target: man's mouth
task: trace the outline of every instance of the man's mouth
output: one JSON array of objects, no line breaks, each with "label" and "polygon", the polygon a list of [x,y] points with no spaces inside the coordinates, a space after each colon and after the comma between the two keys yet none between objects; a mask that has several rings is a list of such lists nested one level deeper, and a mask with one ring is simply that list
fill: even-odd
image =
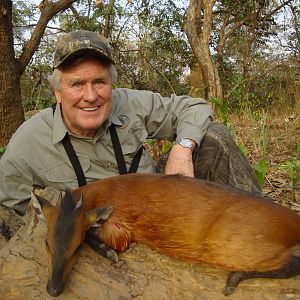
[{"label": "man's mouth", "polygon": [[98,106],[96,107],[92,107],[80,108],[84,111],[87,111],[88,112],[97,110],[99,107]]}]

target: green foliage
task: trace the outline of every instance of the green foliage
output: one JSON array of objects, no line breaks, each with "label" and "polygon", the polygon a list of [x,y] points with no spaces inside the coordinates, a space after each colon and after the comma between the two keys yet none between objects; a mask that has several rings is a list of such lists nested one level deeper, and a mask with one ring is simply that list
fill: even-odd
[{"label": "green foliage", "polygon": [[300,35],[299,37],[300,24],[299,19],[300,21],[300,12],[299,5],[290,5],[289,8],[291,15],[291,17],[289,21],[290,25],[287,25],[287,28],[291,27],[293,28],[294,26],[294,30],[289,30],[285,33],[287,33],[287,42],[286,47],[290,49],[294,55],[295,57],[299,57],[300,53]]},{"label": "green foliage", "polygon": [[28,66],[21,79],[22,95],[22,102],[25,112],[31,110],[39,110],[50,106],[54,101],[52,93],[47,78],[51,71],[51,63],[47,64],[47,62],[43,63],[43,58],[39,57],[40,51],[35,57],[33,63]]},{"label": "green foliage", "polygon": [[152,147],[155,146],[156,142],[156,140],[154,139],[148,139],[146,140],[146,144],[147,144]]},{"label": "green foliage", "polygon": [[238,145],[243,154],[247,157],[249,153],[249,151],[245,144],[241,141],[238,143]]},{"label": "green foliage", "polygon": [[161,149],[157,149],[157,140],[155,139],[148,139],[147,138],[146,143],[149,147],[154,148],[155,148],[157,153],[158,151],[161,156],[164,152],[165,153],[169,152],[173,145],[173,142],[172,142],[165,140],[164,140],[162,144],[162,148]]},{"label": "green foliage", "polygon": [[219,97],[211,97],[209,100],[210,102],[214,104],[217,109],[217,111],[222,120],[223,123],[226,127],[228,123],[228,106],[226,102]]},{"label": "green foliage", "polygon": [[280,168],[285,170],[287,173],[290,180],[290,182],[292,189],[294,189],[296,185],[297,182],[300,181],[300,160],[298,159],[295,159],[287,161],[283,164],[282,164]]},{"label": "green foliage", "polygon": [[262,185],[265,181],[266,176],[268,171],[268,165],[266,159],[263,159],[258,162],[258,163],[254,168],[256,175],[260,184]]},{"label": "green foliage", "polygon": [[29,1],[16,0],[18,1],[13,1],[13,13],[12,17],[14,38],[15,50],[18,56],[25,42],[28,37],[32,32],[34,28],[32,24],[36,23],[38,16],[39,11],[36,4]]},{"label": "green foliage", "polygon": [[231,80],[231,84],[229,88],[226,93],[225,98],[227,99],[229,107],[234,111],[237,111],[242,110],[246,108],[253,108],[255,103],[257,100],[255,93],[249,92],[248,88],[247,87],[246,82],[241,75],[235,75]]},{"label": "green foliage", "polygon": [[[110,30],[109,34],[119,75],[118,86],[136,89],[145,89],[154,91],[168,96],[172,93],[181,94],[189,94],[190,88],[187,77],[190,65],[193,60],[192,52],[183,30],[188,0],[181,1],[163,0],[131,1],[115,0],[112,11],[109,5],[111,1],[103,1],[102,7],[96,8],[94,0],[78,0],[73,5],[77,13],[68,8],[52,19],[51,26],[46,31],[41,44],[32,61],[32,65],[22,79],[22,93],[24,99],[49,99],[50,92],[46,78],[51,71],[53,48],[57,38],[57,33],[78,29],[86,29],[102,33],[107,16],[110,16]],[[226,104],[231,111],[238,111],[246,107],[257,108],[265,107],[274,103],[283,96],[286,101],[294,102],[295,94],[293,90],[287,93],[283,86],[280,76],[288,73],[282,70],[277,74],[264,68],[263,61],[268,66],[267,56],[264,51],[266,47],[261,47],[265,40],[269,38],[269,34],[273,34],[275,26],[274,18],[271,17],[252,26],[251,20],[232,35],[227,38],[224,50],[224,56],[219,69],[225,96],[224,104],[219,104],[223,120],[226,124]],[[223,24],[225,16],[230,18],[229,24],[233,25],[253,13],[261,2],[245,1],[224,0],[215,2],[214,11],[213,30],[211,36],[211,47],[216,51],[219,40],[219,31]],[[37,2],[16,0],[14,4],[14,31],[17,54],[21,51],[25,41],[33,30],[38,18],[39,11],[37,6]],[[255,31],[253,47],[249,63],[249,77],[245,78],[241,71],[243,64],[243,43],[246,31],[250,28]],[[45,75],[40,85],[36,86],[32,73],[33,69],[41,69]],[[291,74],[286,80],[286,84],[293,84],[293,78],[297,79],[300,74]],[[270,3],[266,2],[263,10],[265,14],[272,8]],[[290,41],[295,40],[294,49],[297,42],[294,38],[296,30],[290,34]],[[297,6],[294,10],[296,17],[299,13]],[[277,92],[280,86],[280,93]]]},{"label": "green foliage", "polygon": [[6,147],[4,147],[0,146],[0,153],[1,155],[6,151]]},{"label": "green foliage", "polygon": [[163,145],[162,152],[165,153],[169,152],[171,149],[173,145],[173,143],[169,141],[165,141],[165,143]]},{"label": "green foliage", "polygon": [[[119,81],[121,86],[130,87],[134,89],[145,89],[154,91],[168,96],[173,93],[180,94],[187,94],[189,90],[185,76],[188,67],[191,61],[191,50],[182,31],[182,26],[184,18],[184,10],[176,6],[173,1],[166,0],[160,1],[158,6],[156,1],[144,1],[140,4],[136,2],[131,9],[138,12],[130,16],[131,27],[126,27],[127,31],[123,27],[123,31],[118,40],[119,44],[118,59],[117,63],[119,75]],[[135,49],[135,51],[129,51],[126,49]],[[116,41],[113,35],[113,40]]]},{"label": "green foliage", "polygon": [[42,98],[39,97],[31,99],[23,100],[23,107],[25,112],[33,110],[41,110],[51,106],[51,105],[55,103],[55,99],[53,97],[46,99],[48,98]]},{"label": "green foliage", "polygon": [[[96,0],[78,0],[73,5],[78,13],[78,15],[73,14],[68,10],[62,13],[57,16],[57,21],[60,25],[61,29],[66,32],[83,29],[102,33],[105,22],[105,18],[109,12],[108,9],[108,5],[104,4],[101,9],[96,8]],[[112,17],[115,18],[116,16],[116,11],[119,7],[117,2],[116,9],[111,13],[113,13]]]}]

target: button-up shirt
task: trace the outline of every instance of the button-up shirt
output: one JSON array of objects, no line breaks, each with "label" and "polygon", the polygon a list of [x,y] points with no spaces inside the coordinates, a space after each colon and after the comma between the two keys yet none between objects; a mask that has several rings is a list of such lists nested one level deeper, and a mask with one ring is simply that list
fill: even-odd
[{"label": "button-up shirt", "polygon": [[[178,138],[189,138],[193,140],[199,145],[212,118],[212,111],[210,105],[204,100],[200,98],[192,98],[188,96],[172,96],[168,98],[152,92],[123,89],[113,89],[112,110],[107,121],[98,129],[96,134],[93,138],[75,135],[69,132],[71,142],[78,157],[88,183],[95,180],[113,176],[118,174],[118,168],[108,127],[112,124],[115,124],[127,168],[128,170],[132,160],[138,150],[148,138],[157,139],[166,139],[172,141]],[[62,118],[60,105],[56,105],[54,116],[52,108],[44,109],[22,124],[12,137],[3,156],[0,161],[0,203],[6,206],[11,207],[24,215],[33,185],[44,187],[49,186],[62,190],[66,188],[74,188],[78,187],[76,175],[62,144],[62,140],[68,130]],[[154,163],[148,151],[144,151],[139,164],[138,173],[155,173]]]}]

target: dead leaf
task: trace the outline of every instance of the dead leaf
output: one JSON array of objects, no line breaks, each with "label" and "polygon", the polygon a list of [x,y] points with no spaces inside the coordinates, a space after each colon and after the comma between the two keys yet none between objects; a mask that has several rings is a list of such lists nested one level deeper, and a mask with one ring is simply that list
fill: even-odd
[{"label": "dead leaf", "polygon": [[295,191],[294,192],[294,197],[296,201],[300,203],[300,193]]},{"label": "dead leaf", "polygon": [[285,187],[288,183],[288,180],[281,178],[273,178],[271,183],[276,187],[281,188]]},{"label": "dead leaf", "polygon": [[269,194],[274,192],[274,190],[272,188],[268,187],[263,187],[262,190],[264,194]]}]

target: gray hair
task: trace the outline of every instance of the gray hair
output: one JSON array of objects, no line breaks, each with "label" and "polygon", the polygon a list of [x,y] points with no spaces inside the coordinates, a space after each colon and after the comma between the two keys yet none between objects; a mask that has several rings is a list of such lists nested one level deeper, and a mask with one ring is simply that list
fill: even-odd
[{"label": "gray hair", "polygon": [[[48,78],[48,80],[53,90],[58,90],[60,86],[60,82],[61,80],[63,67],[57,68],[54,69],[52,73]],[[114,64],[110,63],[109,64],[110,74],[111,76],[112,84],[114,84],[117,82],[118,74]],[[81,57],[72,61],[72,65],[74,65],[78,64],[88,58],[86,57]]]}]

